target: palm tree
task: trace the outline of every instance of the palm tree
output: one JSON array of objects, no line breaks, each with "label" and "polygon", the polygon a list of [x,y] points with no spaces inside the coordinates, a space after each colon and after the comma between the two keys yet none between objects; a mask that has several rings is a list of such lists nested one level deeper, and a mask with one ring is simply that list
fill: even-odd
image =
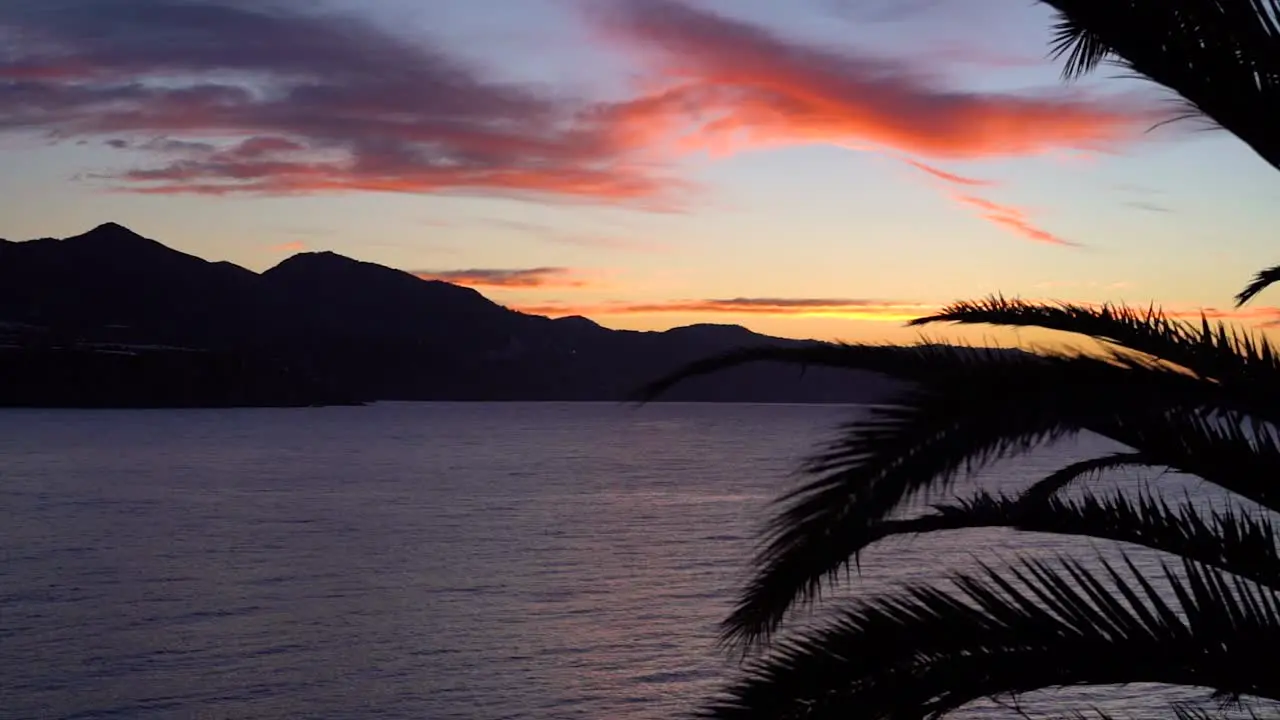
[{"label": "palm tree", "polygon": [[[976,700],[1067,686],[1153,683],[1209,689],[1217,698],[1280,701],[1280,674],[1271,658],[1280,637],[1280,560],[1271,513],[1280,512],[1280,355],[1265,338],[1218,323],[1180,321],[1157,310],[1036,303],[993,297],[954,304],[913,324],[954,323],[1047,328],[1101,341],[1102,352],[1019,352],[940,345],[891,346],[816,343],[800,348],[749,348],[695,363],[645,388],[640,398],[651,398],[687,378],[751,362],[774,361],[874,371],[908,382],[891,407],[880,407],[842,427],[838,438],[805,464],[806,482],[782,497],[751,578],[722,629],[725,642],[749,655],[744,675],[704,711],[714,718],[920,718],[940,716]],[[1280,0],[1041,0],[1058,12],[1054,53],[1066,58],[1066,76],[1075,77],[1109,60],[1176,93],[1192,112],[1229,130],[1280,170]],[[795,611],[818,602],[823,588],[839,582],[865,549],[888,538],[982,527],[1090,538],[1154,550],[1164,556],[1164,573],[1150,579],[1126,556],[1091,567],[1069,557],[990,567],[853,601],[832,619],[779,638]],[[1038,479],[1017,495],[982,493],[905,518],[915,500],[986,464],[1088,430],[1129,448],[1078,462]],[[1155,468],[1193,475],[1242,501],[1214,510],[1156,493],[1061,493],[1076,480],[1121,467]],[[1242,303],[1280,275],[1265,270],[1240,297]]]}]

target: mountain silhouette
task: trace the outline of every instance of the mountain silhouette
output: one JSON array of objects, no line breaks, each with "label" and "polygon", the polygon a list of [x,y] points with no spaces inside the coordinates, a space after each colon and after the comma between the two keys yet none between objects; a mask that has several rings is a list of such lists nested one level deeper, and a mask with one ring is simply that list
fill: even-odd
[{"label": "mountain silhouette", "polygon": [[[193,405],[291,405],[386,400],[621,400],[637,386],[690,360],[742,346],[802,342],[760,335],[737,325],[695,325],[659,332],[610,330],[582,316],[554,319],[512,311],[471,289],[327,252],[297,254],[260,274],[226,262],[212,262],[175,250],[112,222],[75,237],[0,243],[0,405],[118,406]],[[670,400],[783,402],[862,402],[879,400],[890,388],[886,380],[869,374],[811,370],[802,377],[792,368],[761,365],[690,382],[668,396]]]}]

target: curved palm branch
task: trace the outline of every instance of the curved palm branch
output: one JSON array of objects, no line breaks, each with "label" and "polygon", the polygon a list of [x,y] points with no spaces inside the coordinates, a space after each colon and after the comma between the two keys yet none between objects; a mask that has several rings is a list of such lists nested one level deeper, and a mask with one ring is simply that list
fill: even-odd
[{"label": "curved palm branch", "polygon": [[[942,486],[959,470],[960,461],[952,457],[946,466],[947,452],[963,452],[982,446],[984,432],[1006,441],[1016,433],[1060,434],[1073,430],[1090,430],[1140,449],[1140,453],[1103,458],[1070,466],[1029,487],[1020,500],[1023,508],[1044,507],[1052,492],[1082,474],[1121,464],[1140,464],[1192,474],[1271,510],[1280,512],[1280,445],[1273,435],[1254,436],[1235,426],[1187,412],[1135,419],[1108,416],[1105,408],[1115,397],[1095,396],[1087,388],[1065,387],[1064,392],[1078,391],[1099,406],[1080,408],[1078,414],[1061,407],[1054,426],[1035,425],[1035,414],[1019,413],[1020,406],[1046,403],[1039,397],[990,395],[985,411],[968,413],[970,421],[919,460],[856,466],[814,480],[782,498],[786,505],[769,524],[764,548],[755,557],[756,572],[731,615],[722,623],[722,640],[748,648],[769,638],[796,604],[806,605],[819,598],[824,582],[835,583],[866,547],[883,536],[887,516],[921,490]],[[1119,532],[1134,543],[1148,530],[1138,523],[1098,534],[1103,539]],[[866,440],[876,452],[888,455],[895,449],[875,436]],[[928,418],[937,413],[926,405],[922,410]],[[1097,530],[1100,526],[1077,526]],[[988,446],[1000,441],[987,439]]]},{"label": "curved palm branch", "polygon": [[1026,489],[1021,496],[1021,500],[1027,503],[1046,500],[1072,483],[1086,477],[1094,476],[1104,471],[1127,466],[1136,466],[1155,467],[1159,465],[1140,453],[1116,453],[1076,462],[1058,470]]},{"label": "curved palm branch", "polygon": [[895,594],[860,603],[834,624],[782,645],[772,657],[750,664],[746,678],[705,711],[705,717],[737,720],[751,718],[869,719],[937,717],[980,698],[1067,686],[1143,682],[1215,688],[1233,695],[1280,700],[1280,683],[1270,663],[1260,663],[1280,639],[1280,597],[1245,580],[1186,562],[1181,576],[1165,570],[1175,600],[1171,604],[1131,563],[1125,576],[1104,562],[1110,585],[1078,563],[1064,560],[1060,570],[1038,561],[1010,569],[1012,580],[986,567],[983,574],[954,576],[955,592],[927,586],[906,586]]},{"label": "curved palm branch", "polygon": [[1086,336],[1178,366],[1200,377],[1247,387],[1250,395],[1267,390],[1276,394],[1259,404],[1253,409],[1279,415],[1280,396],[1280,354],[1265,337],[1233,329],[1220,322],[1211,324],[1203,315],[1199,324],[1170,318],[1154,307],[1144,311],[1108,304],[1095,308],[1071,303],[1045,304],[993,296],[981,300],[955,302],[932,315],[912,320],[908,325],[919,326],[942,322],[961,324],[982,324],[1015,327],[1036,327]]},{"label": "curved palm branch", "polygon": [[1275,266],[1258,272],[1251,281],[1235,298],[1235,303],[1237,308],[1241,307],[1270,286],[1280,280],[1280,266]]},{"label": "curved palm branch", "polygon": [[722,626],[725,641],[749,640],[751,631],[758,626],[772,627],[781,621],[803,588],[830,577],[871,545],[896,536],[997,527],[1037,533],[1081,536],[1129,543],[1192,559],[1280,590],[1280,555],[1276,551],[1274,528],[1268,520],[1228,510],[1214,512],[1207,518],[1188,503],[1174,507],[1147,495],[1135,501],[1122,496],[1103,499],[1089,496],[1074,502],[1036,495],[1010,498],[982,494],[960,503],[936,506],[933,513],[919,517],[837,526],[819,542],[805,545],[802,551],[789,550],[776,540],[757,560],[758,571],[744,592],[736,608]]},{"label": "curved palm branch", "polygon": [[925,380],[943,374],[952,376],[963,373],[969,368],[988,366],[992,363],[1032,363],[1040,361],[1041,356],[988,348],[922,344],[912,346],[832,343],[816,341],[799,347],[788,347],[769,345],[742,347],[689,363],[633,391],[629,398],[635,402],[645,403],[658,397],[677,384],[696,377],[717,373],[744,365],[761,362],[778,362],[797,365],[803,368],[813,366],[876,372],[901,380]]}]

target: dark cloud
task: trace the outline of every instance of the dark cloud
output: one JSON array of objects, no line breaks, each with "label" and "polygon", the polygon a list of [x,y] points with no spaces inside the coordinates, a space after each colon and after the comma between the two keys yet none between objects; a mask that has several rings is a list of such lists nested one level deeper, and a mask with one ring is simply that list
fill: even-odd
[{"label": "dark cloud", "polygon": [[1129,207],[1150,212],[1166,213],[1173,212],[1172,208],[1156,203],[1145,201],[1126,201],[1124,204]]},{"label": "dark cloud", "polygon": [[154,143],[147,148],[161,156],[163,163],[124,174],[120,180],[148,192],[300,192],[351,189],[422,192],[448,190],[536,193],[623,201],[655,198],[670,186],[630,163],[610,132],[582,118],[582,105],[555,100],[523,87],[492,81],[426,45],[408,41],[360,19],[316,12],[303,4],[217,0],[7,0],[0,5],[0,39],[12,39],[0,53],[0,131],[40,130],[61,137],[108,135],[118,138],[164,136],[166,145]]},{"label": "dark cloud", "polygon": [[164,137],[159,137],[137,144],[138,148],[148,151],[169,154],[190,154],[199,155],[215,153],[219,147],[211,143],[187,141]]},{"label": "dark cloud", "polygon": [[909,159],[905,159],[906,163],[934,177],[954,184],[968,186],[990,186],[996,184],[992,181],[969,177],[946,171],[936,167],[917,161]]}]

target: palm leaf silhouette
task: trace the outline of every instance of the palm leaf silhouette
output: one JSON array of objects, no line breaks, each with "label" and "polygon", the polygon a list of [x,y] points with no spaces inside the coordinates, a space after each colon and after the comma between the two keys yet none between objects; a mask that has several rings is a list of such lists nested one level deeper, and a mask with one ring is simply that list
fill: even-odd
[{"label": "palm leaf silhouette", "polygon": [[1235,298],[1236,308],[1241,307],[1277,281],[1280,281],[1280,266],[1275,266],[1258,272],[1251,281]]},{"label": "palm leaf silhouette", "polygon": [[1267,656],[1280,638],[1280,598],[1244,579],[1187,560],[1179,574],[1166,565],[1162,578],[1174,599],[1170,600],[1125,557],[1126,573],[1101,560],[1102,576],[1077,561],[1026,561],[1008,568],[952,577],[952,591],[921,584],[904,586],[888,596],[857,603],[836,622],[805,637],[781,643],[771,657],[750,663],[744,678],[705,711],[704,717],[728,719],[767,718],[865,718],[936,717],[981,698],[1051,687],[1142,682],[1217,688],[1228,694],[1280,700],[1280,684],[1273,663],[1253,660]]},{"label": "palm leaf silhouette", "polygon": [[1087,430],[1136,448],[1139,452],[1096,460],[1054,474],[1028,490],[1028,497],[1042,496],[1080,474],[1122,464],[1170,468],[1197,475],[1248,499],[1280,510],[1280,489],[1269,478],[1280,477],[1280,448],[1273,434],[1257,435],[1213,417],[1241,417],[1257,404],[1249,394],[1154,365],[1128,366],[1083,356],[1038,356],[1019,353],[973,352],[968,348],[845,345],[816,348],[743,350],[708,359],[654,382],[639,395],[646,398],[688,377],[750,362],[796,357],[798,362],[876,371],[917,383],[890,407],[874,408],[863,418],[844,427],[840,437],[808,461],[802,472],[813,478],[781,498],[782,509],[767,528],[766,543],[755,559],[757,570],[723,628],[725,641],[750,647],[766,642],[795,604],[805,605],[818,597],[824,583],[836,582],[866,543],[862,541],[873,527],[923,493],[945,489],[960,474],[969,473],[996,459],[1027,451],[1044,442]]},{"label": "palm leaf silhouette", "polygon": [[[1097,342],[1097,350],[1027,352],[930,344],[899,346],[818,343],[796,348],[746,348],[693,363],[639,390],[636,400],[650,400],[684,379],[754,362],[778,362],[876,372],[905,383],[892,401],[847,424],[802,467],[800,484],[779,498],[750,578],[722,629],[724,641],[750,654],[743,678],[707,708],[704,716],[718,718],[923,718],[940,716],[979,698],[1007,698],[1045,688],[1149,682],[1209,689],[1210,698],[1230,704],[1248,698],[1280,700],[1280,677],[1270,656],[1280,635],[1280,557],[1270,514],[1280,511],[1280,358],[1266,338],[1218,323],[1175,320],[1156,308],[1034,303],[995,296],[954,304],[910,324],[954,323],[1044,328]],[[1074,78],[1109,62],[1170,91],[1186,106],[1179,117],[1198,117],[1233,134],[1276,169],[1280,162],[1280,0],[1040,0],[1057,12],[1052,53],[1064,60],[1064,76]],[[1098,571],[1067,557],[1054,564],[1033,559],[951,578],[951,583],[911,584],[877,596],[858,598],[830,624],[784,635],[789,614],[818,600],[825,588],[842,580],[867,548],[893,539],[976,528],[1084,538],[1152,552],[1165,560],[1156,578],[1148,578],[1122,552],[1123,570],[1103,560]],[[912,513],[912,508],[987,464],[1084,431],[1111,439],[1127,449],[1077,462],[1035,479],[1014,496],[978,493]],[[1216,509],[1163,497],[1161,477],[1140,494],[1077,492],[1073,483],[1127,467],[1197,477],[1224,492],[1232,502]],[[1241,306],[1280,278],[1280,267],[1261,271],[1235,299]],[[1203,707],[1173,707],[1178,718],[1213,717]]]}]

